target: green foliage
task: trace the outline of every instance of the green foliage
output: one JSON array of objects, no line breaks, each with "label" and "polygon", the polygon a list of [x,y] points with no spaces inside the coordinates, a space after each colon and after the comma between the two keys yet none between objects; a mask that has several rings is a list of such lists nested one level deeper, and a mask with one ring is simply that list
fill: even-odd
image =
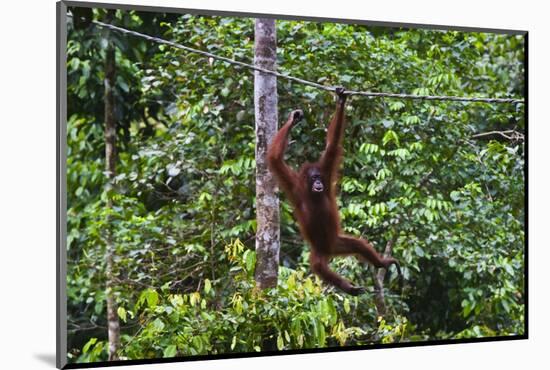
[{"label": "green foliage", "polygon": [[[370,290],[360,298],[345,296],[321,283],[309,271],[307,250],[284,200],[281,207],[281,269],[277,288],[258,292],[254,287],[255,188],[253,78],[249,71],[133,37],[106,33],[96,28],[76,31],[70,25],[67,52],[69,119],[67,130],[68,269],[69,361],[85,362],[107,359],[105,320],[105,229],[110,231],[115,247],[115,292],[122,329],[121,357],[129,359],[304,348],[520,334],[524,331],[524,143],[494,136],[472,139],[473,133],[525,128],[523,106],[354,98],[348,104],[339,204],[343,229],[348,233],[367,237],[379,251],[393,239],[393,254],[402,264],[406,287],[399,297],[393,279],[386,283],[386,316],[377,318],[371,272],[353,258],[335,259],[331,268]],[[514,97],[523,96],[523,39],[519,36],[468,32],[446,32],[278,20],[278,68],[284,73],[329,85],[344,84],[348,89],[447,95]],[[118,11],[114,24],[163,37],[189,46],[248,62],[253,59],[253,21],[249,19],[156,14]],[[293,129],[288,159],[292,165],[316,159],[324,147],[325,129],[334,108],[333,96],[310,87],[278,79],[280,118],[296,107],[305,110],[305,121]],[[108,39],[117,44],[116,101],[118,162],[114,188],[106,189],[103,126],[103,56]],[[104,13],[96,10],[94,17],[103,20]]]},{"label": "green foliage", "polygon": [[[368,304],[369,298],[350,298],[334,291],[327,291],[317,278],[312,278],[302,271],[283,268],[280,275],[278,287],[262,291],[254,287],[253,273],[255,252],[245,248],[238,239],[225,246],[224,261],[230,265],[230,276],[213,282],[205,278],[202,289],[186,294],[171,293],[165,289],[158,291],[147,289],[142,292],[134,308],[142,328],[133,336],[123,335],[121,355],[125,358],[156,358],[205,354],[310,348],[364,344],[376,342],[381,338],[384,343],[406,341],[405,335],[408,324],[405,317],[395,316],[395,323],[390,323],[385,320],[377,324],[377,318],[361,307]],[[82,359],[93,357],[97,360],[106,357],[106,343],[93,338],[84,346]],[[88,352],[93,344],[93,355]],[[353,326],[360,321],[362,326]]]}]

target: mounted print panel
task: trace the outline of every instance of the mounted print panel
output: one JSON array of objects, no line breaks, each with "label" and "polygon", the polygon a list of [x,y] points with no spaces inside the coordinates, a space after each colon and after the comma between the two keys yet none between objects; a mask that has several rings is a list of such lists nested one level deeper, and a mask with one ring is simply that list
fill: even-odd
[{"label": "mounted print panel", "polygon": [[57,367],[71,368],[458,343],[527,338],[526,229],[527,130],[526,71],[527,32],[522,31],[478,29],[289,16],[67,2],[58,2],[58,300]]}]

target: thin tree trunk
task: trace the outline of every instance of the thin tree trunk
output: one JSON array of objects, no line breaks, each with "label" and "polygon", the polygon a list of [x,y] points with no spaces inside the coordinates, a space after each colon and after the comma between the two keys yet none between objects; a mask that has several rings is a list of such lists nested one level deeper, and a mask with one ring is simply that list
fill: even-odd
[{"label": "thin tree trunk", "polygon": [[[116,143],[116,128],[114,98],[115,70],[115,51],[113,43],[109,41],[109,44],[106,51],[104,89],[105,87],[104,106],[105,132],[104,133],[107,182],[106,186],[107,198],[106,208],[112,209],[113,205],[112,202],[113,180],[116,174],[116,162],[117,158]],[[117,305],[114,292],[114,261],[115,247],[112,236],[112,231],[110,227],[110,217],[107,215],[106,242],[106,290],[107,312],[109,350],[108,361],[119,360],[117,352],[120,345],[120,325],[117,310]]]},{"label": "thin tree trunk", "polygon": [[[385,303],[384,286],[384,281],[386,273],[386,269],[382,268],[373,271],[374,284],[376,289],[375,304],[377,311],[378,316],[385,316],[387,312],[387,307]],[[387,242],[383,255],[385,259],[391,256],[393,246],[397,239],[399,233],[395,233],[395,236]]]},{"label": "thin tree trunk", "polygon": [[[256,71],[254,85],[255,120],[256,126],[256,212],[257,222],[256,245],[256,262],[255,277],[257,286],[262,289],[276,286],[278,274],[280,241],[279,220],[279,202],[276,192],[276,184],[272,173],[268,170],[266,158],[267,149],[276,133],[278,120],[277,109],[278,102],[276,77]],[[255,48],[254,65],[271,70],[276,70],[276,55],[277,47],[275,21],[271,19],[255,19]]]}]

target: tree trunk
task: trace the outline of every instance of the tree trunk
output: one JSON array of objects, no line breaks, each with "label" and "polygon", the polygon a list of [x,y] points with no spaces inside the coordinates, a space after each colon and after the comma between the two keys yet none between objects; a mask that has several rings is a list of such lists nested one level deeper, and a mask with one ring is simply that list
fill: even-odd
[{"label": "tree trunk", "polygon": [[[377,309],[377,315],[384,317],[387,312],[387,307],[385,303],[384,286],[384,280],[387,272],[385,268],[381,268],[377,270],[373,270],[373,275],[374,283],[376,290],[375,301],[375,305]],[[384,258],[387,258],[391,256],[393,246],[397,240],[398,233],[396,232],[392,239],[387,242],[383,255]]]},{"label": "tree trunk", "polygon": [[[257,222],[256,245],[256,262],[255,277],[257,286],[262,289],[277,286],[280,241],[279,228],[279,202],[276,192],[276,184],[272,173],[268,170],[266,158],[267,149],[276,133],[278,120],[277,109],[278,102],[277,89],[277,80],[274,76],[255,71],[254,92],[256,139],[256,212]],[[255,48],[254,65],[260,67],[271,70],[276,70],[276,53],[277,47],[275,21],[271,19],[255,19]]]},{"label": "tree trunk", "polygon": [[[105,73],[104,86],[105,90],[104,103],[104,109],[105,129],[104,134],[107,183],[106,182],[107,202],[106,207],[111,210],[113,206],[112,200],[113,184],[113,180],[116,174],[116,162],[117,158],[116,143],[116,128],[114,98],[115,72],[115,51],[113,43],[110,40],[106,51],[105,64]],[[117,352],[120,345],[120,325],[117,310],[117,306],[114,289],[114,264],[115,246],[113,241],[112,232],[110,225],[110,216],[107,216],[107,223],[105,239],[106,245],[106,290],[107,312],[108,335],[109,347],[108,357],[109,361],[119,360]]]}]

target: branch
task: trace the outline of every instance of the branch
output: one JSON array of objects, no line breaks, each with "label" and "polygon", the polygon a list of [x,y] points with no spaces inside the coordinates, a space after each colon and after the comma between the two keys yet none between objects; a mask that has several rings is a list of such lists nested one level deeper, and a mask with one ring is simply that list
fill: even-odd
[{"label": "branch", "polygon": [[[385,302],[384,287],[384,280],[386,273],[386,269],[380,268],[377,272],[373,271],[374,284],[376,289],[375,302],[376,307],[378,316],[385,316],[387,309]],[[398,232],[396,232],[393,237],[387,243],[383,254],[384,258],[390,257],[392,253],[392,248],[398,237]]]},{"label": "branch", "polygon": [[503,137],[508,140],[517,141],[524,141],[524,134],[520,132],[513,130],[506,130],[504,131],[492,131],[476,134],[471,136],[471,138],[477,138],[494,135],[499,135]]}]

